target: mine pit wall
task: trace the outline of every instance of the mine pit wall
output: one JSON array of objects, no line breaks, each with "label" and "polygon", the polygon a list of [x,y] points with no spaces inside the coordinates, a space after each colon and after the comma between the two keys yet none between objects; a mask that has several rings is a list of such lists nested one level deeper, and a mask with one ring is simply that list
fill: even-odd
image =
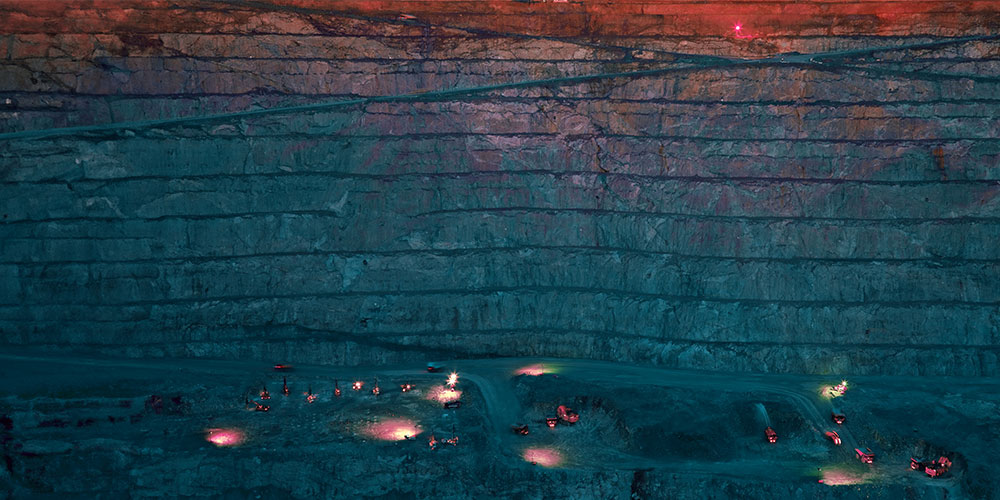
[{"label": "mine pit wall", "polygon": [[[1000,2],[676,2],[596,3],[470,2],[137,2],[73,1],[0,3],[0,343],[143,356],[176,355],[359,364],[498,355],[565,356],[735,371],[997,375],[1000,333],[1000,41],[991,38],[932,45],[952,38],[1000,34]],[[230,112],[427,91],[426,99],[51,135],[19,132]],[[783,52],[811,53],[904,45],[913,48],[786,64],[734,64],[715,57],[765,58]],[[436,96],[432,91],[657,68],[665,72]]]}]

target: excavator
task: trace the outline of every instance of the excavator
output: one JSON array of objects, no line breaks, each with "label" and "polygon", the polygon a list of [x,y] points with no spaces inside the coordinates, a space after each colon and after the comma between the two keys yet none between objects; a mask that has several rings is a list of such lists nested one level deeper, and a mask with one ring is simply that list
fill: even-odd
[{"label": "excavator", "polygon": [[251,410],[261,412],[266,412],[270,409],[269,405],[263,404],[255,400],[251,400],[249,397],[245,396],[245,407]]}]

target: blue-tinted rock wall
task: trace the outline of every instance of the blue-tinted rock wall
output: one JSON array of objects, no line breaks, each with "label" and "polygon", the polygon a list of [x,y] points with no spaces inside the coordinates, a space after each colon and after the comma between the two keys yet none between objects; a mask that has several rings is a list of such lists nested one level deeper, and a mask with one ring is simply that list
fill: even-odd
[{"label": "blue-tinted rock wall", "polygon": [[[31,23],[8,4],[0,46],[0,327],[2,342],[135,355],[186,355],[299,360],[349,364],[460,356],[529,355],[584,357],[726,370],[997,375],[1000,333],[1000,41],[949,37],[987,34],[997,22],[988,4],[977,19],[963,3],[937,24],[927,21],[910,33],[861,25],[853,31],[738,34],[684,28],[649,34],[622,25],[609,32],[510,36],[455,15],[445,28],[433,8],[401,18],[382,11],[320,14],[319,8],[272,9],[259,5],[230,10],[148,8],[174,17],[166,26],[143,24],[115,3],[68,11],[39,9]],[[428,91],[422,99],[304,108],[294,106]],[[749,64],[737,58],[766,58],[780,52],[822,53],[858,51]],[[522,86],[441,96],[435,90],[535,81]],[[663,71],[577,80],[559,78],[651,70]],[[244,110],[292,106],[282,113],[239,115]],[[500,11],[499,20],[531,19],[529,13]],[[221,113],[238,114],[202,122],[183,118]],[[167,118],[138,125],[102,125]],[[70,134],[58,128],[94,125]]]}]

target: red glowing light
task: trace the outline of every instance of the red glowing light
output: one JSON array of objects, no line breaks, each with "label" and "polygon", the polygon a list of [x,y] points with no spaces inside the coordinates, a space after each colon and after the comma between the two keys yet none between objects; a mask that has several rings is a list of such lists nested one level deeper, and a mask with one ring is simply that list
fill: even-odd
[{"label": "red glowing light", "polygon": [[361,390],[364,383],[361,381],[355,381],[352,385],[353,390],[357,391]]},{"label": "red glowing light", "polygon": [[452,372],[449,376],[447,383],[448,386],[453,388],[457,382],[458,378],[458,376],[456,372]]},{"label": "red glowing light", "polygon": [[423,432],[419,425],[411,420],[404,418],[392,418],[369,424],[363,431],[368,436],[375,439],[387,441],[399,441],[411,438]]},{"label": "red glowing light", "polygon": [[562,454],[555,450],[550,448],[536,447],[534,448],[526,448],[522,455],[525,460],[533,464],[540,465],[544,467],[555,467],[560,465],[564,460]]},{"label": "red glowing light", "polygon": [[752,39],[754,35],[744,32],[744,25],[740,22],[736,22],[732,28],[732,32],[735,38],[744,39]]},{"label": "red glowing light", "polygon": [[237,446],[241,444],[245,441],[245,435],[241,430],[235,429],[225,429],[215,428],[206,430],[206,440],[220,447]]}]

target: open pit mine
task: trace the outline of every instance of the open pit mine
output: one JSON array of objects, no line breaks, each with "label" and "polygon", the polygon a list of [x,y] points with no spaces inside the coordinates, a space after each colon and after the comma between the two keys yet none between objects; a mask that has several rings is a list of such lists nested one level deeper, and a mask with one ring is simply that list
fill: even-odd
[{"label": "open pit mine", "polygon": [[741,0],[0,0],[0,499],[214,498],[475,499],[1000,499],[1000,1]]}]

